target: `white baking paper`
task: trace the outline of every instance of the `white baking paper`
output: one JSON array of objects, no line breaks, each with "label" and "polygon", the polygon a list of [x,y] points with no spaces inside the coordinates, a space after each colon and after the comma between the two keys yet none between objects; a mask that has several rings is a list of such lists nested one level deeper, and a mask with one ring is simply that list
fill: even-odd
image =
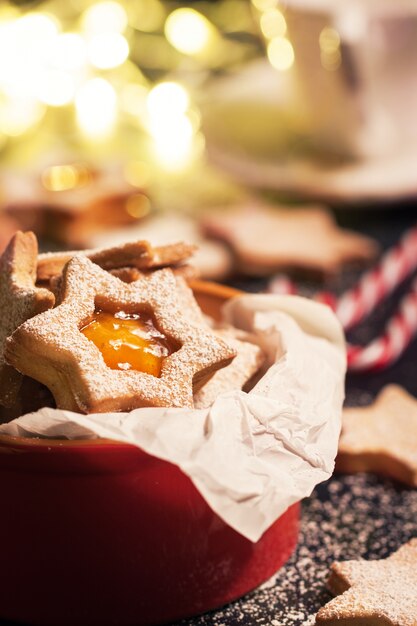
[{"label": "white baking paper", "polygon": [[268,356],[271,366],[250,393],[235,391],[220,395],[211,408],[200,410],[141,408],[128,413],[113,413],[84,415],[55,409],[43,409],[0,426],[0,432],[19,436],[81,438],[105,437],[136,445],[150,454],[176,464],[189,477],[208,504],[226,523],[253,542],[257,541],[268,527],[292,504],[309,495],[316,485],[330,476],[333,470],[340,429],[346,362],[343,331],[328,307],[295,296],[245,295],[228,302],[224,308],[225,320],[242,329],[253,332]]}]

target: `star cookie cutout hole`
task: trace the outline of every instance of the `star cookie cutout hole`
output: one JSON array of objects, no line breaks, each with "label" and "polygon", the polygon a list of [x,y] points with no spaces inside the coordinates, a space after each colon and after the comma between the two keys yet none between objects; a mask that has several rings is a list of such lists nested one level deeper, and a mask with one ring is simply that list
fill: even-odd
[{"label": "star cookie cutout hole", "polygon": [[[60,300],[57,307],[25,322],[7,342],[6,359],[16,368],[46,385],[54,395],[58,408],[84,412],[123,411],[145,406],[193,407],[193,393],[201,387],[216,370],[230,363],[236,353],[225,341],[215,336],[209,328],[192,322],[183,309],[183,300],[177,286],[177,279],[170,269],[158,270],[132,283],[124,283],[81,255],[70,260],[63,271]],[[159,331],[178,349],[163,358],[159,377],[132,369],[113,369],[107,365],[98,347],[80,331],[92,320],[98,310],[122,311],[126,314],[134,314],[146,310],[151,311]]]},{"label": "star cookie cutout hole", "polygon": [[109,311],[98,307],[96,303],[96,309],[92,319],[80,329],[83,334],[98,347],[107,366],[112,369],[140,371],[157,377],[161,375],[162,365],[165,358],[180,348],[173,340],[167,337],[160,331],[151,311],[145,309],[128,312],[120,310]]}]

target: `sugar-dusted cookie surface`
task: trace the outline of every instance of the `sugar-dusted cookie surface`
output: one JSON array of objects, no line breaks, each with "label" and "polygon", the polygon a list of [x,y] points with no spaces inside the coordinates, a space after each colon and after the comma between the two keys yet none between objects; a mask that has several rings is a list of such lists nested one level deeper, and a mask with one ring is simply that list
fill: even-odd
[{"label": "sugar-dusted cookie surface", "polygon": [[[123,282],[83,256],[76,256],[69,261],[63,272],[58,306],[22,324],[7,342],[5,354],[7,361],[23,373],[45,384],[54,395],[58,408],[87,412],[120,411],[145,406],[193,407],[193,390],[198,389],[215,370],[228,364],[235,357],[235,352],[206,326],[193,323],[183,310],[183,300],[177,288],[177,278],[170,269],[158,270],[130,284]],[[155,320],[156,330],[173,349],[163,360],[159,376],[134,369],[109,367],[103,351],[81,331],[104,312],[108,317],[114,316],[122,323],[130,324],[132,315],[145,314]],[[110,342],[114,342],[119,339],[110,335]]]},{"label": "sugar-dusted cookie surface", "polygon": [[338,626],[344,624],[351,626],[416,626],[417,622],[417,537],[404,545],[396,552],[386,559],[374,561],[357,561],[337,562],[332,565],[328,587],[337,597],[332,600],[319,611],[316,618],[316,624],[324,624],[328,626]]},{"label": "sugar-dusted cookie surface", "polygon": [[5,362],[4,354],[6,338],[21,324],[28,319],[52,307],[55,300],[54,296],[48,289],[35,287],[38,246],[35,235],[31,232],[23,233],[18,231],[11,240],[0,259],[0,404],[7,407],[11,406],[15,403],[16,397],[21,381],[21,375],[11,366]]},{"label": "sugar-dusted cookie surface", "polygon": [[196,408],[206,408],[212,405],[218,396],[222,393],[237,389],[241,389],[252,377],[259,369],[264,361],[264,356],[261,348],[257,345],[245,340],[245,332],[238,333],[232,329],[214,331],[223,339],[235,350],[237,354],[233,361],[227,366],[217,371],[212,377],[200,390],[194,397],[194,403]]},{"label": "sugar-dusted cookie surface", "polygon": [[172,211],[150,216],[136,225],[125,229],[113,230],[111,234],[99,235],[92,238],[91,246],[104,247],[133,240],[132,238],[144,239],[151,242],[153,247],[167,248],[172,243],[178,241],[185,241],[196,246],[196,250],[192,262],[198,273],[203,278],[209,280],[223,280],[230,275],[233,269],[233,258],[228,246],[221,242],[207,239],[202,233],[196,219]]},{"label": "sugar-dusted cookie surface", "polygon": [[85,256],[105,270],[113,270],[130,268],[140,270],[147,270],[170,266],[177,266],[189,259],[196,250],[196,246],[179,243],[157,247],[153,247],[146,241],[140,240],[112,247],[94,250],[71,251],[47,253],[38,255],[37,274],[37,279],[41,282],[47,281],[60,273],[68,261],[75,256]]},{"label": "sugar-dusted cookie surface", "polygon": [[239,265],[245,272],[253,274],[268,274],[280,268],[299,268],[326,273],[332,273],[340,270],[344,263],[351,261],[368,261],[376,256],[378,249],[377,243],[366,237],[338,227],[331,214],[327,209],[321,207],[297,208],[274,207],[254,202],[229,209],[209,212],[202,218],[202,229],[209,235],[227,242],[236,254]]},{"label": "sugar-dusted cookie surface", "polygon": [[417,400],[402,388],[395,385],[389,385],[382,390],[374,402],[369,407],[348,408],[343,411],[343,424],[336,464],[336,469],[345,473],[365,471],[373,472],[391,477],[411,486],[417,487]]}]

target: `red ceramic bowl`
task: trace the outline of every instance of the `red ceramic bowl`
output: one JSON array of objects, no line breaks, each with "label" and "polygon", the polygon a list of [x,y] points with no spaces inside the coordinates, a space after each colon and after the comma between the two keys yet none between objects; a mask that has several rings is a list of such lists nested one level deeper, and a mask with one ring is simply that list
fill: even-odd
[{"label": "red ceramic bowl", "polygon": [[[146,626],[168,622],[219,607],[251,590],[270,577],[287,559],[295,547],[298,531],[299,507],[295,504],[269,528],[255,545],[230,528],[211,510],[190,481],[176,466],[148,455],[136,447],[107,440],[79,441],[40,440],[0,436],[0,491],[2,498],[0,533],[2,540],[0,578],[0,617],[31,624],[66,625],[125,625]],[[205,312],[215,315],[220,304],[238,292],[207,283],[195,282],[194,292]]]}]

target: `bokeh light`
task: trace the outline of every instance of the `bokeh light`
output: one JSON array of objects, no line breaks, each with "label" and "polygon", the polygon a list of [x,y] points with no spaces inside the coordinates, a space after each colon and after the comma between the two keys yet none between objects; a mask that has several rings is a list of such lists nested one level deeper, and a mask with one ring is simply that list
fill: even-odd
[{"label": "bokeh light", "polygon": [[176,49],[185,54],[193,55],[203,51],[209,43],[213,27],[210,23],[202,14],[195,10],[190,8],[179,8],[172,12],[168,17],[165,24],[165,33],[168,40]]},{"label": "bokeh light", "polygon": [[73,78],[68,73],[58,70],[47,70],[39,78],[37,93],[39,100],[44,103],[51,106],[62,106],[68,104],[73,100],[75,92],[75,86]]},{"label": "bokeh light", "polygon": [[262,14],[260,18],[260,26],[263,34],[266,38],[271,39],[275,37],[281,36],[281,37],[285,35],[287,28],[286,20],[282,12],[277,9],[271,9]]},{"label": "bokeh light", "polygon": [[50,63],[54,66],[62,70],[73,71],[82,68],[86,61],[86,45],[84,39],[78,34],[69,32],[67,33],[60,33],[51,43],[49,54]]},{"label": "bokeh light", "polygon": [[294,62],[294,51],[292,45],[289,40],[284,37],[276,37],[271,39],[267,47],[267,52],[268,58],[273,67],[281,71],[285,71],[290,69]]},{"label": "bokeh light", "polygon": [[147,99],[148,121],[148,130],[153,139],[155,155],[160,163],[167,169],[176,170],[183,168],[189,161],[192,155],[194,131],[193,125],[188,116],[189,97],[187,92],[181,85],[171,82],[157,84],[150,92]]},{"label": "bokeh light", "polygon": [[189,97],[187,91],[179,84],[172,82],[164,82],[156,85],[149,93],[147,100],[147,107],[149,112],[152,117],[170,117],[180,115],[185,113],[189,105]]},{"label": "bokeh light", "polygon": [[339,33],[334,28],[326,27],[321,32],[319,38],[319,43],[321,55],[321,62],[324,69],[331,71],[335,70],[340,66],[341,62],[340,39]]},{"label": "bokeh light", "polygon": [[278,1],[276,0],[252,0],[252,4],[260,11],[269,11],[267,10],[272,9],[277,6]]},{"label": "bokeh light", "polygon": [[122,64],[127,59],[129,52],[129,45],[125,38],[120,33],[103,33],[92,37],[88,45],[88,56],[92,65],[100,69],[110,69]]},{"label": "bokeh light", "polygon": [[10,137],[16,137],[23,134],[29,130],[35,127],[38,122],[42,119],[45,111],[45,107],[35,99],[26,97],[22,98],[19,94],[16,96],[11,93],[4,92],[0,100],[0,132]]},{"label": "bokeh light", "polygon": [[82,20],[82,26],[85,32],[90,35],[105,33],[122,33],[126,28],[128,22],[128,18],[125,10],[122,5],[116,2],[109,0],[110,1],[100,2],[92,5],[84,12]]},{"label": "bokeh light", "polygon": [[85,186],[91,182],[92,178],[92,172],[87,166],[81,163],[75,164],[57,165],[46,168],[42,173],[41,178],[42,185],[49,191],[63,191]]},{"label": "bokeh light", "polygon": [[83,85],[77,94],[75,100],[78,123],[81,129],[88,137],[95,138],[103,138],[111,132],[117,119],[117,99],[115,91],[111,84],[103,78],[93,78]]}]

